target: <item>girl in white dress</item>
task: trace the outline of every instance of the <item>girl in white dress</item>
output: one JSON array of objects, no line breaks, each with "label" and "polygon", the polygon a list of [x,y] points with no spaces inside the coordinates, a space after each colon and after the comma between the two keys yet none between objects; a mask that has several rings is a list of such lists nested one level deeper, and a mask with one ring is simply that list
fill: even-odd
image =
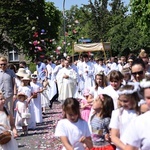
[{"label": "girl in white dress", "polygon": [[[16,74],[15,81],[17,92],[20,85],[21,87],[22,81],[22,77],[23,79],[24,75],[28,75],[27,74],[24,68],[19,68]],[[14,102],[14,110],[16,108],[16,104],[18,100],[17,101],[17,96]],[[16,116],[16,111],[14,111],[14,119]],[[17,94],[17,93],[16,92],[16,94]]]},{"label": "girl in white dress", "polygon": [[27,96],[22,92],[23,93],[19,93],[17,94],[18,100],[16,104],[16,108],[15,109],[17,113],[16,112],[15,125],[17,129],[20,129],[21,126],[25,136],[26,135],[28,134],[28,120],[26,119],[30,119],[26,117],[26,118],[23,116],[26,112],[27,114],[28,108],[28,102],[30,101],[27,101]]},{"label": "girl in white dress", "polygon": [[[12,136],[11,135],[11,139],[8,143],[0,145],[0,150],[18,150],[18,146],[16,140],[13,138],[16,138],[18,136],[17,131],[15,127],[14,120],[13,121],[13,116],[10,114],[8,112],[4,106],[5,102],[5,98],[3,96],[2,92],[0,92],[0,123],[1,127],[5,127],[3,128],[0,128],[0,133],[1,133],[5,130],[9,130],[10,131]],[[1,129],[5,129],[3,130]]]},{"label": "girl in white dress", "polygon": [[144,91],[144,98],[149,109],[148,111],[143,114],[139,116],[133,121],[132,121],[127,130],[127,133],[131,133],[125,137],[127,138],[126,140],[127,146],[126,144],[125,150],[139,150],[137,149],[144,150],[150,150],[150,129],[149,131],[150,123],[150,80],[148,80],[146,79],[140,83],[140,85]]},{"label": "girl in white dress", "polygon": [[42,114],[45,115],[46,113],[45,114],[46,110],[46,107],[48,107],[50,102],[49,99],[50,101],[49,97],[50,93],[49,92],[48,94],[50,85],[48,81],[49,80],[45,80],[42,85],[43,87],[42,86],[43,92],[41,92],[41,100]]},{"label": "girl in white dress", "polygon": [[61,141],[63,145],[64,146],[62,150],[85,150],[85,147],[83,146],[87,146],[90,149],[93,145],[91,139],[90,133],[87,122],[82,119],[81,120],[80,107],[79,101],[78,101],[74,98],[67,98],[64,102],[62,108],[63,108],[64,118],[59,121],[56,127],[55,134],[55,136],[60,137]]},{"label": "girl in white dress", "polygon": [[104,89],[107,85],[106,78],[104,72],[100,71],[102,72],[99,72],[99,73],[95,75],[95,83],[93,87],[91,88],[90,89],[89,97],[88,98],[88,102],[92,102],[98,95],[102,93],[102,89]]},{"label": "girl in white dress", "polygon": [[32,98],[33,106],[33,111],[32,109],[34,116],[36,124],[37,123],[42,123],[43,121],[42,117],[42,113],[41,98],[41,92],[43,92],[42,84],[38,82],[37,81],[37,75],[33,74],[31,76],[31,80],[30,84],[33,90],[33,100]]},{"label": "girl in white dress", "polygon": [[108,78],[108,80],[110,84],[109,86],[108,84],[108,86],[104,88],[103,94],[106,94],[110,96],[111,97],[112,97],[114,105],[114,108],[117,109],[118,107],[118,98],[119,96],[117,92],[121,86],[122,85],[123,77],[123,76],[120,71],[114,70],[113,70],[109,73]]},{"label": "girl in white dress", "polygon": [[29,111],[29,112],[31,115],[31,116],[28,123],[28,128],[31,129],[35,129],[36,127],[35,116],[34,111],[33,107],[34,109],[34,102],[32,98],[33,98],[33,89],[30,85],[30,77],[31,76],[27,75],[22,79],[22,84],[23,85],[19,86],[18,90],[19,94],[21,92],[25,93],[25,95],[27,95],[29,103],[28,105]]},{"label": "girl in white dress", "polygon": [[111,139],[114,144],[117,148],[117,150],[122,150],[125,148],[126,140],[125,141],[126,137],[125,136],[126,130],[130,122],[138,116],[139,112],[138,101],[139,103],[140,99],[137,92],[139,87],[137,84],[133,83],[129,83],[127,84],[122,86],[118,91],[119,99],[118,97],[119,103],[118,103],[120,107],[112,112],[112,116],[111,118],[110,125],[109,125],[111,129]]}]

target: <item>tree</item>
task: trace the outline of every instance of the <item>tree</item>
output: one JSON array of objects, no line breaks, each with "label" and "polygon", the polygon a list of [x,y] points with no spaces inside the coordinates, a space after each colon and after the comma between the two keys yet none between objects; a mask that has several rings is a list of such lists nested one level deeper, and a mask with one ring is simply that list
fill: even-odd
[{"label": "tree", "polygon": [[[29,49],[30,49],[30,54],[35,57],[33,57],[32,56],[32,60],[36,57],[41,58],[44,59],[45,57],[49,57],[49,55],[55,54],[54,48],[55,49],[56,47],[55,42],[58,38],[58,27],[60,24],[60,11],[59,11],[54,7],[53,3],[47,2],[45,3],[44,4],[44,9],[43,7],[44,12],[38,13],[38,10],[37,13],[39,14],[35,15],[38,17],[38,21],[37,26],[35,26],[32,32],[32,36],[30,39],[29,43],[31,43],[28,49]],[[27,49],[27,54],[28,52],[28,50]]]},{"label": "tree", "polygon": [[90,26],[89,34],[93,41],[98,42],[100,42],[101,38],[104,42],[106,39],[105,40],[105,35],[107,32],[109,23],[108,25],[109,19],[108,15],[109,17],[109,12],[107,8],[108,6],[108,0],[94,0],[94,2],[91,1],[93,0],[89,0],[89,4],[88,5],[84,5],[84,7],[85,7],[91,12],[88,17]]},{"label": "tree", "polygon": [[150,24],[150,2],[147,0],[142,1],[140,0],[131,0],[131,10],[134,17],[135,21],[140,28],[144,34],[148,32],[149,34],[150,32],[149,33]]},{"label": "tree", "polygon": [[111,25],[110,29],[107,34],[108,38],[111,43],[112,49],[114,55],[120,55],[118,56],[124,55],[128,55],[130,52],[137,53],[138,50],[142,48],[148,48],[150,44],[148,34],[143,34],[140,28],[140,26],[137,26],[134,15],[133,14],[129,14],[128,9],[128,7],[125,7],[124,4],[119,2],[119,3],[117,6],[115,1],[119,1],[117,0],[115,0],[113,4],[111,4],[112,8],[111,13],[112,18],[111,21]]},{"label": "tree", "polygon": [[[38,40],[44,40],[44,42],[38,41],[38,43],[43,45],[44,43],[44,49],[46,53],[53,49],[53,46],[49,46],[49,49],[47,43],[51,43],[49,44],[52,45],[52,43],[47,41],[54,38],[54,36],[57,40],[58,34],[57,35],[58,30],[58,26],[60,23],[60,18],[59,16],[60,12],[54,7],[53,3],[47,2],[43,0],[28,0],[24,1],[20,0],[14,0],[10,1],[6,0],[8,1],[0,1],[1,8],[0,13],[0,26],[1,36],[6,31],[7,35],[18,48],[20,53],[21,52],[22,52],[27,56],[33,60],[36,55],[38,51],[34,49],[35,45],[33,43],[34,40],[38,38]],[[2,54],[4,50],[3,47],[3,42],[1,42],[1,47],[0,51]]]},{"label": "tree", "polygon": [[[60,38],[59,37],[58,47],[59,47],[63,48],[59,52],[63,54],[66,50],[67,54],[72,54],[73,49],[73,45],[75,41],[76,43],[80,37],[81,39],[82,25],[80,21],[82,20],[81,17],[82,19],[82,14],[81,9],[79,9],[77,5],[74,6],[72,6],[70,10],[67,10],[64,12],[65,16],[62,16],[61,20],[62,19],[60,28],[59,32]],[[65,20],[65,27],[64,24],[64,18]],[[66,44],[64,40],[64,39],[66,39]],[[65,29],[65,33],[64,35],[64,31]],[[84,33],[85,35],[85,32]]]},{"label": "tree", "polygon": [[110,4],[111,10],[110,8],[109,25],[109,30],[107,32],[106,36],[108,40],[109,41],[111,42],[111,46],[113,54],[114,55],[116,55],[121,54],[124,49],[128,49],[128,47],[122,47],[124,40],[125,42],[126,36],[127,36],[129,32],[129,28],[126,28],[126,24],[125,24],[127,20],[128,16],[126,14],[128,10],[127,7],[124,6],[124,3],[121,2],[121,0],[113,0]]}]

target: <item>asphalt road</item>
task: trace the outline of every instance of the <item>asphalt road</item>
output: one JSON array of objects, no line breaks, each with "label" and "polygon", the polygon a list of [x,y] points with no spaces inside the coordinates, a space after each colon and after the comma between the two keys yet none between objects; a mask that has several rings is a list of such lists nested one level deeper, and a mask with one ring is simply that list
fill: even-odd
[{"label": "asphalt road", "polygon": [[55,102],[52,109],[48,108],[47,107],[46,114],[47,115],[43,115],[43,123],[39,124],[37,124],[37,128],[34,130],[29,130],[27,136],[24,136],[22,132],[20,130],[18,138],[16,139],[18,144],[19,150],[36,150],[34,149],[43,150],[60,150],[62,147],[60,140],[55,138],[54,135],[55,127],[57,123],[57,121],[61,118],[62,112],[60,103],[56,102]]}]

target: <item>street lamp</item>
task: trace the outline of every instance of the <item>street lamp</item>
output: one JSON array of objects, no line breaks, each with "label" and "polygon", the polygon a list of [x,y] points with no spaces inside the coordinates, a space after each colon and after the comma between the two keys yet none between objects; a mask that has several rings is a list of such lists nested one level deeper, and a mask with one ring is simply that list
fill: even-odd
[{"label": "street lamp", "polygon": [[64,53],[66,53],[66,37],[65,32],[66,34],[66,29],[64,28],[66,28],[65,15],[65,0],[63,0],[63,24],[64,38]]}]

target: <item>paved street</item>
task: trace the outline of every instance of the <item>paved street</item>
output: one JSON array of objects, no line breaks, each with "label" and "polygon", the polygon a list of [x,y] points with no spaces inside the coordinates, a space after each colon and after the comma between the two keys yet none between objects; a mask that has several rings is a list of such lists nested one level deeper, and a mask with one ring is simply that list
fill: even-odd
[{"label": "paved street", "polygon": [[37,129],[32,131],[30,130],[28,131],[28,135],[23,137],[22,132],[19,132],[19,136],[17,139],[18,144],[19,148],[19,150],[28,150],[28,149],[32,150],[36,149],[41,150],[60,150],[61,148],[62,147],[60,142],[59,139],[54,138],[54,130],[58,120],[61,118],[61,114],[62,110],[61,109],[61,105],[57,102],[55,102],[53,108],[51,109],[47,108],[46,114],[47,115],[43,116],[43,123],[39,124],[37,124]]}]

